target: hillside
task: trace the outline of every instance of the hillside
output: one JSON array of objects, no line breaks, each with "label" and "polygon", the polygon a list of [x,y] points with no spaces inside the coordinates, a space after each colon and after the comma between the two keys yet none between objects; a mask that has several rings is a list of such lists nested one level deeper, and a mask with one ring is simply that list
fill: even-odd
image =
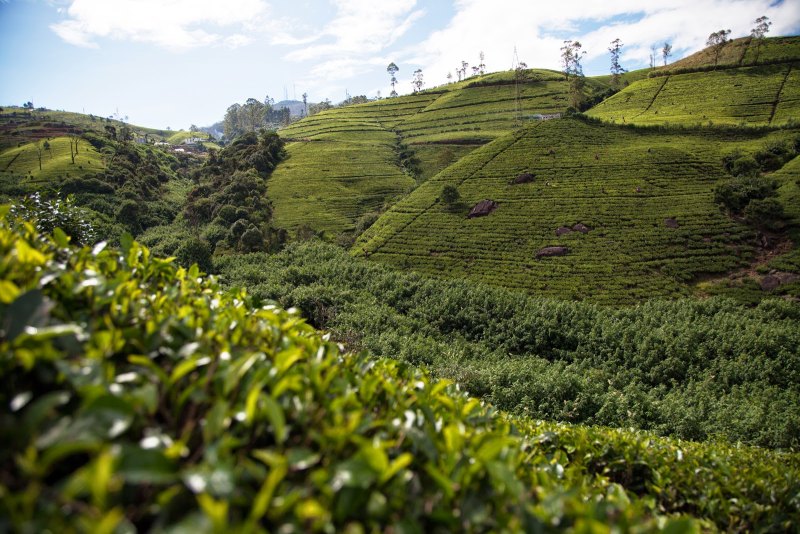
[{"label": "hillside", "polygon": [[[563,112],[568,106],[568,90],[562,74],[553,71],[527,70],[519,78],[512,72],[502,72],[472,78],[412,95],[324,111],[279,131],[286,140],[289,159],[277,169],[269,187],[269,196],[274,205],[276,222],[290,230],[304,225],[332,236],[343,231],[352,231],[359,218],[396,200],[415,186],[470,152],[474,148],[506,134],[536,116]],[[590,79],[587,90],[590,97],[609,89],[604,83]]]},{"label": "hillside", "polygon": [[[469,278],[539,294],[567,298],[587,298],[600,302],[634,302],[640,299],[689,293],[688,282],[701,273],[724,273],[748,261],[754,253],[753,230],[721,213],[713,198],[713,186],[724,177],[718,154],[736,149],[753,150],[768,140],[788,138],[788,133],[778,132],[772,134],[683,132],[677,134],[652,130],[635,130],[570,119],[533,124],[475,151],[424,184],[382,216],[357,242],[352,253],[398,267]],[[498,207],[486,217],[466,218],[472,207],[484,199],[496,202]],[[457,205],[446,205],[440,198],[445,185],[456,186],[461,198]],[[547,247],[566,247],[564,256],[546,257]],[[531,183],[512,184],[518,176],[530,172],[534,177]]]},{"label": "hillside", "polygon": [[42,201],[72,196],[76,205],[84,209],[88,219],[101,235],[114,241],[126,231],[138,234],[149,227],[172,222],[185,201],[189,186],[186,178],[190,168],[200,163],[200,156],[174,152],[169,147],[154,146],[170,136],[177,142],[186,137],[186,133],[150,129],[89,115],[40,109],[26,110],[10,107],[0,112],[0,201],[22,202],[36,193]]},{"label": "hillside", "polygon": [[760,45],[756,62],[756,44],[748,38],[734,40],[723,46],[716,67],[710,48],[651,72],[650,77],[636,81],[590,110],[590,116],[617,123],[653,125],[712,126],[717,125],[766,126],[776,127],[796,124],[800,115],[800,37],[768,38]]}]

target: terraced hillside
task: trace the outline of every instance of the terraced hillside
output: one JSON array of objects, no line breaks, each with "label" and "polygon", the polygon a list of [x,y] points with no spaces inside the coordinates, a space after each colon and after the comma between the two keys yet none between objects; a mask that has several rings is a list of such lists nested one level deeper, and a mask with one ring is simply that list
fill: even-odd
[{"label": "terraced hillside", "polygon": [[[359,217],[406,193],[418,182],[424,181],[479,146],[508,133],[536,116],[560,113],[568,107],[567,85],[561,73],[543,70],[529,70],[518,80],[513,72],[494,73],[412,95],[326,111],[298,122],[279,133],[290,142],[287,147],[290,158],[276,170],[270,181],[269,196],[274,205],[276,225],[291,229],[304,225],[331,233],[351,230]],[[589,80],[586,91],[590,97],[609,89],[604,82]],[[408,151],[416,162],[403,161],[402,150]]]},{"label": "terraced hillside", "polygon": [[763,40],[761,44],[748,38],[731,41],[722,49],[715,68],[712,49],[706,49],[667,66],[652,71],[649,77],[635,82],[590,110],[590,116],[617,123],[702,126],[723,125],[769,126],[775,127],[795,123],[800,115],[800,37],[782,37]]},{"label": "terraced hillside", "polygon": [[[800,38],[788,36],[765,38],[762,42],[746,37],[731,40],[721,49],[716,62],[718,68],[737,67],[793,61],[800,59]],[[676,61],[669,65],[658,69],[659,72],[679,72],[698,69],[713,68],[715,63],[712,49],[708,48]]]},{"label": "terraced hillside", "polygon": [[17,147],[9,148],[0,152],[0,170],[5,178],[16,180],[20,183],[46,183],[58,177],[64,177],[92,175],[104,169],[105,165],[103,156],[90,144],[84,141],[78,141],[78,152],[73,163],[70,143],[74,141],[67,136],[60,136],[48,140],[46,145],[41,141],[24,143]]},{"label": "terraced hillside", "polygon": [[[775,132],[764,136],[750,133],[670,133],[610,126],[570,118],[530,125],[478,149],[424,184],[379,219],[357,242],[352,252],[395,266],[435,274],[476,279],[498,285],[561,298],[586,298],[601,302],[622,302],[689,292],[687,282],[700,273],[728,272],[751,258],[754,231],[723,214],[713,201],[713,185],[723,174],[718,155],[738,148],[747,150],[762,146],[765,141],[790,137],[790,132]],[[471,208],[484,199],[498,204],[487,216],[466,218]],[[449,207],[440,197],[445,185],[457,186],[462,201]],[[534,182],[518,184],[510,183],[523,173],[534,174]]]}]

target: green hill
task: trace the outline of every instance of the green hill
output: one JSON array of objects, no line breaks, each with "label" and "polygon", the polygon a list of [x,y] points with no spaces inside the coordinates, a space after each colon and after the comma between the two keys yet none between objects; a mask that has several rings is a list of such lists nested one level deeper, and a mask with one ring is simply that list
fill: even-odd
[{"label": "green hill", "polygon": [[761,44],[749,38],[737,39],[729,42],[722,48],[716,66],[712,49],[708,48],[666,66],[651,71],[649,77],[636,81],[589,111],[590,116],[617,123],[697,126],[706,125],[784,126],[788,124],[796,124],[800,113],[800,37],[767,38]]},{"label": "green hill", "polygon": [[[474,279],[543,295],[590,299],[602,302],[619,302],[688,293],[687,283],[702,273],[724,273],[746,263],[754,254],[753,229],[722,214],[714,200],[713,187],[724,176],[718,154],[738,149],[752,152],[767,141],[792,138],[790,133],[757,134],[741,132],[667,132],[626,128],[570,119],[533,124],[475,151],[424,184],[380,218],[357,242],[352,252],[393,266]],[[470,209],[482,200],[495,200],[498,208],[487,216],[467,219]],[[455,186],[461,194],[460,204],[447,206],[440,197],[445,185]],[[544,257],[546,247],[567,247],[566,256]],[[512,184],[513,179],[526,172],[535,175],[533,183]],[[583,232],[574,229],[577,224],[587,225]]]},{"label": "green hill", "polygon": [[[276,223],[291,230],[303,225],[332,234],[352,230],[360,216],[379,209],[410,191],[413,187],[467,154],[474,148],[506,134],[535,116],[559,113],[568,107],[568,89],[562,73],[543,70],[528,70],[520,80],[514,72],[501,72],[478,77],[411,95],[325,111],[300,121],[280,131],[281,136],[290,141],[286,148],[290,158],[277,168],[270,182],[268,194],[274,206]],[[609,89],[605,83],[590,79],[586,90],[590,97]],[[407,160],[401,155],[404,151],[410,155]]]},{"label": "green hill", "polygon": [[189,188],[187,172],[201,161],[199,157],[172,153],[152,144],[171,132],[150,129],[89,115],[40,109],[27,110],[11,107],[0,112],[0,201],[22,203],[33,194],[41,195],[34,203],[72,195],[76,204],[84,208],[89,220],[106,239],[116,240],[125,230],[137,234],[150,227],[171,222],[184,204]]},{"label": "green hill", "polygon": [[598,105],[588,112],[590,116],[617,123],[636,124],[685,125],[689,126],[723,124],[753,126],[782,126],[796,123],[800,113],[800,62],[771,65],[658,76],[637,81]]}]

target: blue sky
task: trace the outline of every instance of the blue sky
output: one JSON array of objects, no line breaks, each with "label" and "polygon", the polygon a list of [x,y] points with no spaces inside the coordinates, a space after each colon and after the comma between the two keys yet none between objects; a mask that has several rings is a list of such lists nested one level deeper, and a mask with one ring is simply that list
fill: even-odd
[{"label": "blue sky", "polygon": [[0,105],[20,105],[30,99],[35,105],[106,116],[118,113],[136,124],[154,127],[187,128],[190,124],[207,125],[221,119],[228,105],[253,97],[294,98],[308,92],[310,101],[341,101],[347,95],[386,96],[391,90],[385,68],[391,60],[400,67],[398,93],[410,92],[412,71],[422,68],[427,87],[442,83],[462,60],[475,65],[482,50],[489,71],[510,69],[515,47],[520,60],[532,67],[558,68],[562,39],[579,39],[587,51],[583,68],[587,75],[608,73],[608,43],[618,36],[624,44],[622,62],[630,70],[646,66],[651,44],[673,43],[673,60],[702,48],[709,32],[730,28],[734,37],[748,34],[755,18],[766,14],[773,23],[770,35],[800,34],[800,0],[561,0],[557,2],[536,0],[221,0],[0,0],[0,63],[5,77],[0,84]]}]

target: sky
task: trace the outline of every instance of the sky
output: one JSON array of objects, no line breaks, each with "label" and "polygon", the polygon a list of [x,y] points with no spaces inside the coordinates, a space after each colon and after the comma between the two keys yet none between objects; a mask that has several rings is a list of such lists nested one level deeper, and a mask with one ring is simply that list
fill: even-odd
[{"label": "sky", "polygon": [[0,105],[19,105],[30,100],[37,107],[125,117],[133,124],[158,128],[186,129],[192,124],[203,126],[221,120],[228,106],[248,98],[301,99],[304,92],[312,103],[328,98],[336,104],[350,95],[386,96],[391,92],[386,66],[392,61],[399,67],[397,92],[410,93],[413,71],[421,68],[426,88],[442,84],[462,61],[476,66],[483,51],[487,72],[511,69],[515,56],[530,67],[559,69],[560,49],[565,39],[580,40],[585,51],[584,71],[588,76],[609,73],[609,43],[618,37],[623,42],[621,64],[629,70],[648,66],[651,45],[673,44],[672,61],[702,49],[710,32],[730,28],[732,38],[748,35],[757,17],[766,16],[773,22],[769,36],[800,34],[800,0],[227,0],[0,0]]}]

